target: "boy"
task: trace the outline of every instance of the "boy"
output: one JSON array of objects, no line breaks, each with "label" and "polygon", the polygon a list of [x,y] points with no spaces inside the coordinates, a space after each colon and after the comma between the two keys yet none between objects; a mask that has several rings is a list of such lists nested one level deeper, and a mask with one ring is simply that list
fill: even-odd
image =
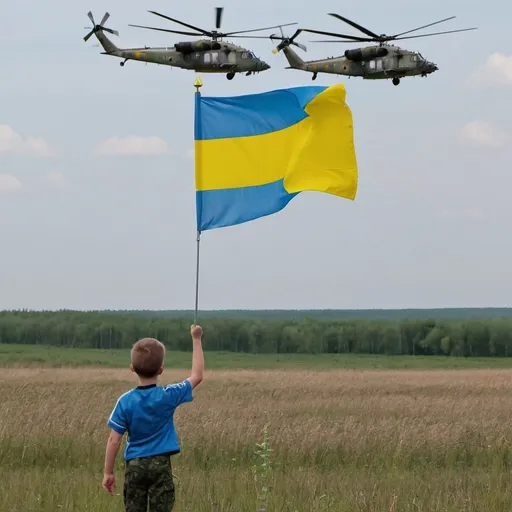
[{"label": "boy", "polygon": [[138,375],[139,386],[122,395],[118,400],[108,421],[108,426],[112,429],[107,443],[103,483],[102,487],[112,495],[115,491],[114,462],[124,433],[128,431],[128,440],[124,455],[125,463],[124,503],[126,512],[146,512],[149,503],[149,512],[169,512],[173,510],[175,499],[175,493],[170,456],[180,452],[180,448],[173,421],[174,410],[181,404],[192,401],[192,390],[203,380],[204,360],[201,341],[202,337],[202,327],[192,325],[191,332],[193,343],[192,368],[190,377],[182,382],[164,387],[157,386],[158,377],[163,371],[165,348],[161,342],[151,338],[140,339],[132,348],[130,369]]}]

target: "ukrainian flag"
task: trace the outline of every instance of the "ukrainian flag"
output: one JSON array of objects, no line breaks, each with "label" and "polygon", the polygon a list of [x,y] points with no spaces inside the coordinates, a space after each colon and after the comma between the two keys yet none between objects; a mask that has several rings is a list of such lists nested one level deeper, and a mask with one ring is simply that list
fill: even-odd
[{"label": "ukrainian flag", "polygon": [[354,200],[357,192],[358,177],[351,112],[345,101],[346,92],[343,83],[329,87],[309,86],[277,90],[264,93],[231,97],[203,97],[197,92],[195,107],[195,167],[197,222],[198,231],[236,225],[281,211],[298,193],[305,191],[318,191]]}]

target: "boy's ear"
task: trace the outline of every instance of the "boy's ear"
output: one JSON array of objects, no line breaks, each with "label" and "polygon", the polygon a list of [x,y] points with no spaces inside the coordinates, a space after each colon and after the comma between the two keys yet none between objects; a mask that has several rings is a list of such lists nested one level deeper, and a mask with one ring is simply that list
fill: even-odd
[{"label": "boy's ear", "polygon": [[135,372],[134,368],[132,364],[130,364],[130,368],[131,372]]},{"label": "boy's ear", "polygon": [[161,365],[159,370],[158,375],[161,375],[163,373],[164,367],[165,366]]}]

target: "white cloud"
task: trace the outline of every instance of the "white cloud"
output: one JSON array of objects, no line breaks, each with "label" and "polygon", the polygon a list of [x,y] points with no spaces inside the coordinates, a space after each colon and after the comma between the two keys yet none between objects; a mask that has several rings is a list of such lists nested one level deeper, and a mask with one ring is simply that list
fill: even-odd
[{"label": "white cloud", "polygon": [[8,192],[17,191],[22,189],[22,184],[17,178],[10,174],[0,174],[0,193],[4,192]]},{"label": "white cloud", "polygon": [[65,180],[64,176],[61,172],[57,171],[51,171],[47,173],[46,173],[44,177],[44,180],[51,185],[59,187],[63,185]]},{"label": "white cloud", "polygon": [[512,55],[508,56],[501,53],[492,53],[487,59],[484,65],[479,68],[471,77],[474,84],[480,86],[512,86]]},{"label": "white cloud", "polygon": [[464,126],[461,132],[462,137],[476,144],[496,148],[502,146],[507,141],[508,137],[504,134],[494,128],[487,122],[479,120],[470,122]]},{"label": "white cloud", "polygon": [[156,136],[142,137],[132,135],[123,138],[117,137],[113,137],[107,140],[96,148],[95,153],[99,155],[138,155],[142,156],[151,155],[157,155],[168,154],[170,151],[167,143],[162,139]]},{"label": "white cloud", "polygon": [[43,157],[55,156],[56,153],[44,139],[31,136],[24,138],[13,130],[9,125],[0,125],[0,155],[5,154],[21,155]]}]

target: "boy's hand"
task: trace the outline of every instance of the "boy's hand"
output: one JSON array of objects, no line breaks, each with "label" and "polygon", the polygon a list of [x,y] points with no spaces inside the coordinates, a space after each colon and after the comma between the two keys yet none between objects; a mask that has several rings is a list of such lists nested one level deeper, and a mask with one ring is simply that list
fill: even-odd
[{"label": "boy's hand", "polygon": [[204,370],[204,359],[202,347],[201,339],[203,332],[201,327],[197,325],[191,325],[191,335],[193,339],[192,366],[191,376],[188,379],[193,389],[202,382],[203,378]]},{"label": "boy's hand", "polygon": [[114,474],[109,474],[105,473],[103,478],[102,487],[108,492],[112,495],[114,494],[116,486],[115,482],[115,478]]},{"label": "boy's hand", "polygon": [[201,339],[202,337],[203,332],[201,327],[197,325],[192,325],[191,328],[191,335],[193,339]]}]

